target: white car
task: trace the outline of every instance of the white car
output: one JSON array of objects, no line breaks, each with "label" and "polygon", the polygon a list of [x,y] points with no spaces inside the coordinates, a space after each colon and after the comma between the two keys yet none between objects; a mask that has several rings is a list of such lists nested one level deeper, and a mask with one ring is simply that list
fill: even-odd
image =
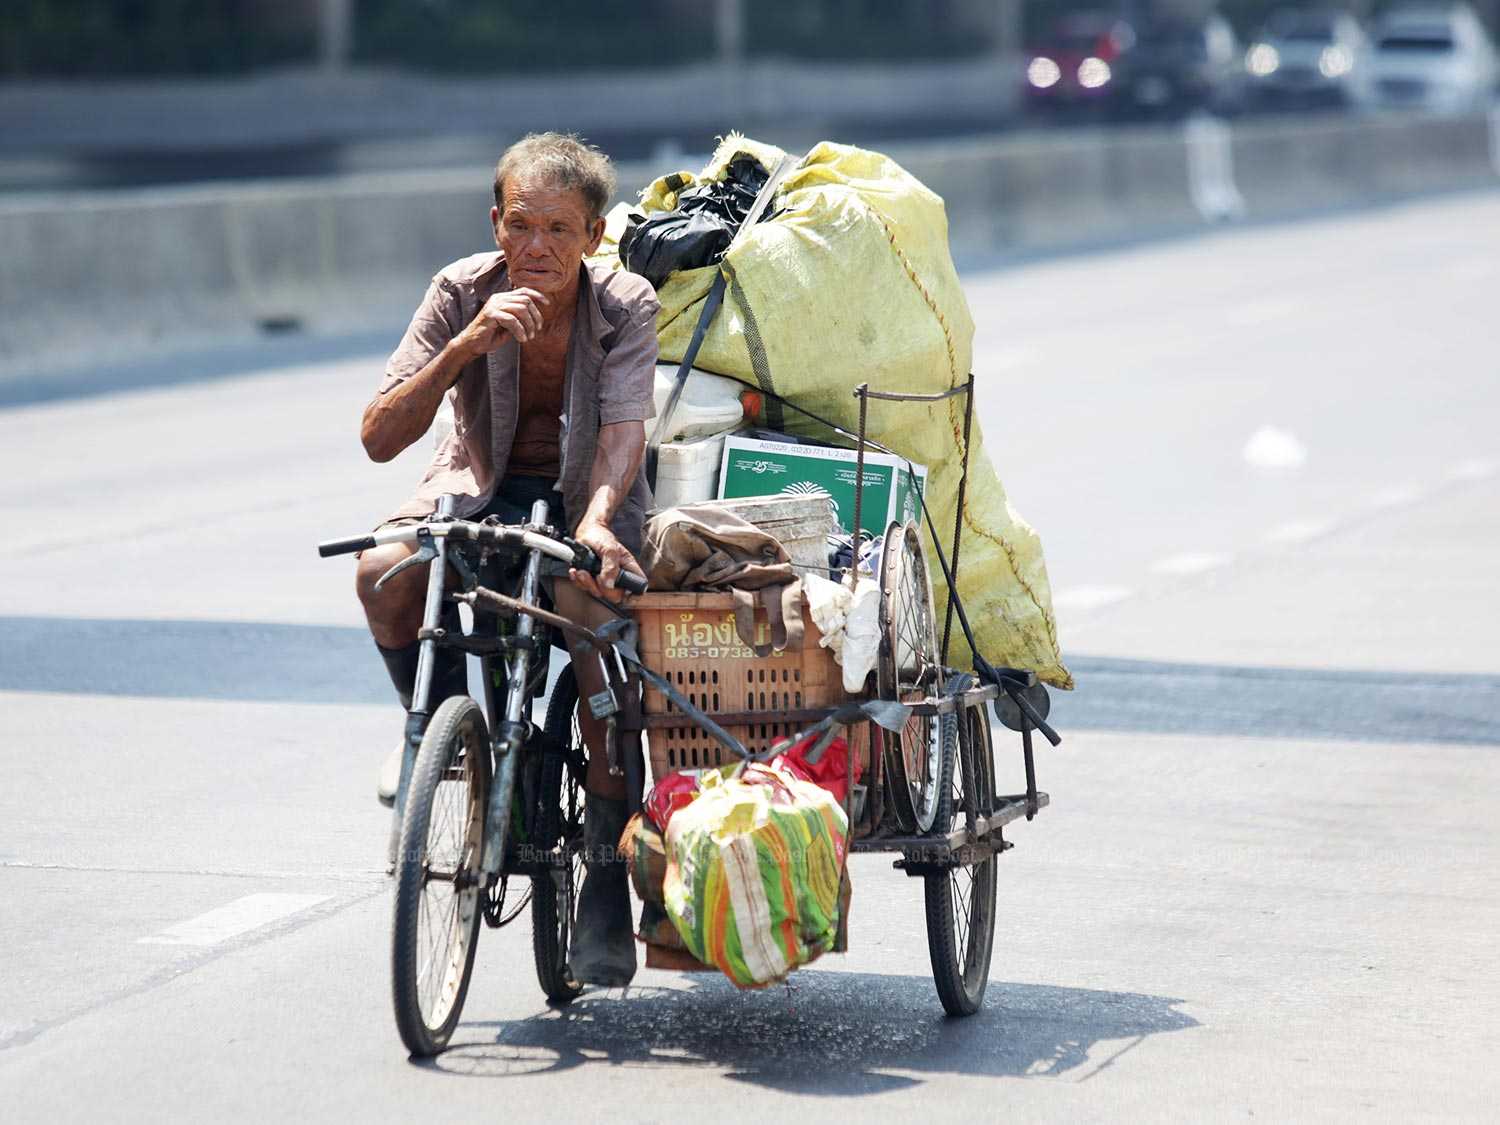
[{"label": "white car", "polygon": [[1254,105],[1267,108],[1313,105],[1340,105],[1361,104],[1368,100],[1368,41],[1359,23],[1349,12],[1333,9],[1283,9],[1274,13],[1246,54],[1246,70],[1250,80],[1250,95]]},{"label": "white car", "polygon": [[1374,105],[1383,108],[1411,108],[1440,113],[1460,113],[1481,109],[1491,103],[1500,74],[1493,45],[1481,21],[1467,4],[1438,7],[1408,7],[1389,10],[1378,22],[1372,37],[1370,94]]}]

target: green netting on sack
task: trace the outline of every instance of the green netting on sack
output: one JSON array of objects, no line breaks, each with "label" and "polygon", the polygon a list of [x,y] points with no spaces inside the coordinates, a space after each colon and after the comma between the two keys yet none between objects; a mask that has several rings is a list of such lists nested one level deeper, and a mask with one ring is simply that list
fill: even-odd
[{"label": "green netting on sack", "polygon": [[[765,390],[850,430],[858,429],[858,404],[851,391],[863,381],[876,390],[935,394],[966,382],[971,368],[973,324],[951,257],[943,201],[889,158],[871,151],[825,142],[808,153],[783,180],[765,220],[743,234],[721,264],[728,281],[724,304],[708,330],[694,365]],[[1049,684],[1071,689],[1073,679],[1061,660],[1040,537],[1014,510],[985,452],[977,421],[972,430],[958,587],[983,656],[994,664],[1032,668]],[[930,470],[927,500],[945,551],[950,548],[961,469],[964,397],[956,396],[935,404],[871,402],[867,426],[869,437]],[[733,156],[746,152],[772,170],[785,154],[775,147],[731,134],[699,176],[681,172],[655,180],[634,209],[620,205],[611,215],[600,256],[615,260],[627,210],[654,212],[673,209],[678,192],[700,181],[721,178]],[[658,335],[663,363],[681,361],[720,266],[674,272],[659,289]],[[827,437],[816,424],[768,400],[767,423],[788,432]],[[949,663],[963,667],[969,660],[967,643],[955,625]],[[936,564],[932,570],[939,613],[947,596]]]}]

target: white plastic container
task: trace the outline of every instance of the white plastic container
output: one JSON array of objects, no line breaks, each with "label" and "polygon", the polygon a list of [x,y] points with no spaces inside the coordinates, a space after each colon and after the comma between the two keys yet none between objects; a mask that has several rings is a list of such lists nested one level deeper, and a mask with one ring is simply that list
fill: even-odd
[{"label": "white plastic container", "polygon": [[[689,374],[670,423],[669,431],[661,435],[663,451],[668,443],[721,434],[740,425],[745,412],[739,396],[747,389],[737,380],[694,369]],[[655,374],[654,399],[657,416],[652,425],[658,424],[676,379],[677,365],[658,365]]]},{"label": "white plastic container", "polygon": [[654,493],[656,508],[661,509],[710,500],[716,498],[725,434],[720,433],[712,436],[663,444],[659,447],[656,482]]}]

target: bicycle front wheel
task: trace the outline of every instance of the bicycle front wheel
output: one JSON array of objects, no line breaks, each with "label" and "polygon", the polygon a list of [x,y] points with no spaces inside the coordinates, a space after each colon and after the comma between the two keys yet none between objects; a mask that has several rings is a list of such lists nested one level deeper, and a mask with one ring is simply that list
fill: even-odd
[{"label": "bicycle front wheel", "polygon": [[445,699],[430,721],[416,760],[405,807],[397,861],[392,964],[395,1017],[402,1041],[413,1055],[426,1058],[442,1050],[457,1025],[471,977],[482,910],[482,876],[480,868],[491,775],[489,737],[480,705],[466,695]]}]

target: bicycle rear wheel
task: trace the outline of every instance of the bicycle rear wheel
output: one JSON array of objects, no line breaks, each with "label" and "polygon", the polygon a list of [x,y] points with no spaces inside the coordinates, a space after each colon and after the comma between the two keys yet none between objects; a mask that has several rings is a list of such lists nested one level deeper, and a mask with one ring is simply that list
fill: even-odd
[{"label": "bicycle rear wheel", "polygon": [[574,670],[570,666],[562,670],[550,697],[544,724],[545,749],[537,795],[536,848],[558,862],[548,873],[534,876],[532,906],[534,960],[539,984],[549,1001],[565,1004],[580,995],[583,986],[573,979],[567,964],[579,890],[583,876],[584,834],[584,781],[587,763],[576,712],[579,698]]},{"label": "bicycle rear wheel", "polygon": [[[924,558],[920,533],[915,523],[892,522],[886,531],[880,565],[880,616],[881,641],[877,663],[877,687],[880,698],[908,702],[922,700],[939,686],[941,677],[931,585]],[[935,717],[911,714],[900,731],[889,734],[887,765],[892,814],[901,832],[923,834],[933,827],[941,792],[938,776],[943,735]]]},{"label": "bicycle rear wheel", "polygon": [[407,1049],[415,1056],[428,1057],[442,1050],[457,1025],[471,977],[482,910],[482,877],[480,866],[490,785],[490,747],[485,719],[478,704],[465,695],[445,699],[431,719],[417,755],[404,812],[397,860],[392,962],[394,1007],[398,1030]]},{"label": "bicycle rear wheel", "polygon": [[[925,875],[926,926],[935,986],[944,1009],[952,1016],[969,1016],[979,1011],[987,985],[993,947],[997,882],[997,857],[991,852],[982,862],[955,866]],[[990,727],[985,707],[968,707],[957,715],[957,753],[945,760],[936,828],[945,833],[964,822],[966,808],[972,808],[980,815],[987,815],[994,807],[993,755]]]}]

